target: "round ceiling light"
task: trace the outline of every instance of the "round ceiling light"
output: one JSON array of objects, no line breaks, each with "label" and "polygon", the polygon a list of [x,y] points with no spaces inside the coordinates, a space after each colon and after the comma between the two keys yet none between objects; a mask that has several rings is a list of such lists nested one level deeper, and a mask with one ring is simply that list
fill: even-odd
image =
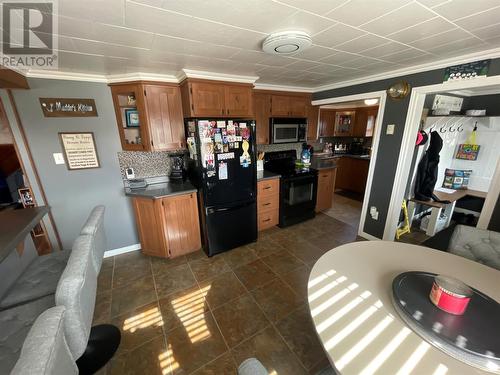
[{"label": "round ceiling light", "polygon": [[372,98],[374,99],[365,99],[364,101],[365,105],[369,106],[373,105],[378,104],[378,99],[376,98]]},{"label": "round ceiling light", "polygon": [[312,40],[310,36],[306,33],[301,31],[286,31],[284,32],[280,32],[269,35],[264,41],[262,47],[264,52],[271,54],[282,55],[291,54],[295,53],[300,52],[308,48],[312,45]]}]

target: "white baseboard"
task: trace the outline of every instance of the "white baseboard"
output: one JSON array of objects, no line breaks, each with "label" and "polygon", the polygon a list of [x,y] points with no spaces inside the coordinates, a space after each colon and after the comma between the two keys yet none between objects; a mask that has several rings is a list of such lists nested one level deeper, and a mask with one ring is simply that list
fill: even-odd
[{"label": "white baseboard", "polygon": [[362,231],[361,230],[358,234],[359,236],[368,240],[373,240],[380,241],[381,239],[367,233]]},{"label": "white baseboard", "polygon": [[140,250],[141,246],[138,242],[138,244],[131,245],[115,249],[109,250],[104,253],[104,258],[106,258],[130,252]]}]

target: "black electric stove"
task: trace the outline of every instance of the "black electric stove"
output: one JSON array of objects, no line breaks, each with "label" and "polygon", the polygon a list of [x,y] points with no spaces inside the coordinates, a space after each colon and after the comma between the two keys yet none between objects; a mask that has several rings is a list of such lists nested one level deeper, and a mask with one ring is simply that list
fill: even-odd
[{"label": "black electric stove", "polygon": [[287,151],[266,152],[264,159],[264,169],[281,175],[280,188],[279,227],[284,227],[302,222],[309,219],[314,218],[317,194],[317,186],[318,174],[317,170],[310,168],[299,168],[295,166],[296,156],[296,150],[285,150]]}]

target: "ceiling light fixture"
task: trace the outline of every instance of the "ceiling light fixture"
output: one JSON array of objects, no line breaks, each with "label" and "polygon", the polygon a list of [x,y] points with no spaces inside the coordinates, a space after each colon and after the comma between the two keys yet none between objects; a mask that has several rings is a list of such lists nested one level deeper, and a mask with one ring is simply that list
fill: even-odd
[{"label": "ceiling light fixture", "polygon": [[300,31],[285,31],[283,32],[273,33],[264,40],[262,47],[263,51],[270,54],[281,55],[285,55],[297,53],[309,48],[312,44],[312,39],[307,33]]},{"label": "ceiling light fixture", "polygon": [[369,106],[378,104],[378,99],[376,98],[372,98],[374,99],[365,99],[364,101],[365,105]]}]

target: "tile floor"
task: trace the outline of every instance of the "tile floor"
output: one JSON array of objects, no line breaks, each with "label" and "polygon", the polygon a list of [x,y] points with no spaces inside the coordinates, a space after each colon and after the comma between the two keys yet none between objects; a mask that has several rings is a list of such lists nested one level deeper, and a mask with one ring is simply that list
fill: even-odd
[{"label": "tile floor", "polygon": [[100,374],[218,374],[236,374],[237,365],[250,356],[259,358],[269,371],[282,375],[313,374],[328,366],[328,361],[321,347],[311,322],[307,302],[307,283],[311,267],[323,253],[341,244],[357,240],[356,228],[323,214],[319,214],[315,219],[284,229],[275,228],[260,233],[258,242],[209,258],[200,251],[176,259],[168,260],[143,256],[139,251],[105,259],[100,275],[94,323],[112,323],[122,330],[122,342],[116,355]]},{"label": "tile floor", "polygon": [[353,199],[345,195],[335,193],[333,196],[333,200],[332,207],[324,212],[327,215],[343,222],[350,225],[355,228],[358,228],[362,209],[362,200]]}]

